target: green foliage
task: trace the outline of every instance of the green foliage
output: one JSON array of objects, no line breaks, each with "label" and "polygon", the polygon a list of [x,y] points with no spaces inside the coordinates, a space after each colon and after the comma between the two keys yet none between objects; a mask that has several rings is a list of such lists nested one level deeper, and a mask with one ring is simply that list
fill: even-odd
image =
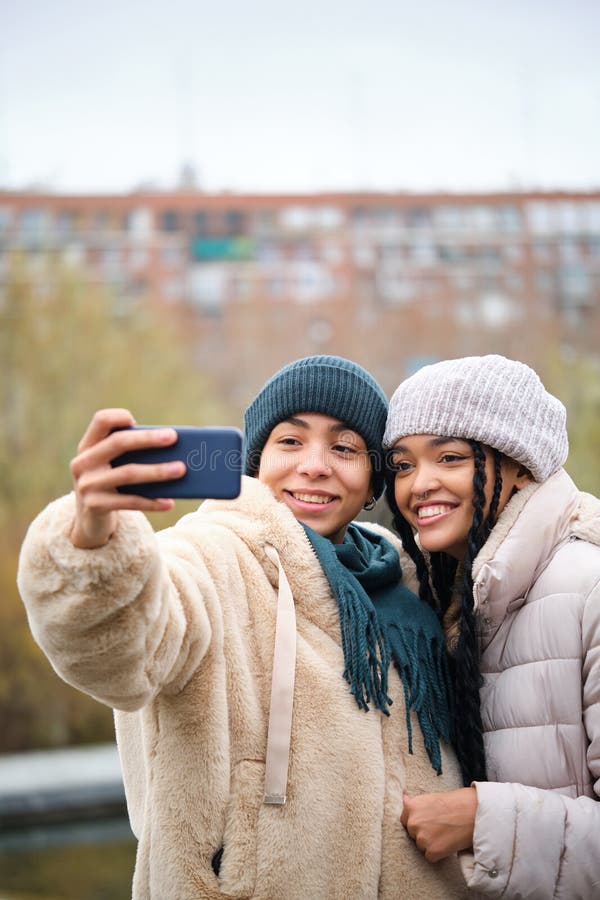
[{"label": "green foliage", "polygon": [[0,853],[0,884],[2,888],[2,897],[8,900],[79,900],[119,900],[130,895],[131,884],[135,860],[135,842],[131,840],[97,845],[80,844],[36,849],[7,854]]},{"label": "green foliage", "polygon": [[[15,583],[18,551],[28,524],[47,502],[71,489],[69,463],[95,409],[110,406],[128,407],[140,423],[204,424],[229,421],[206,378],[192,365],[192,353],[163,314],[149,307],[125,309],[104,289],[47,261],[33,279],[31,272],[15,267],[0,299],[0,469],[4,475],[0,483],[0,527],[4,536],[0,549],[0,722],[0,752],[109,739],[112,734],[111,712],[60,682],[31,638]],[[164,527],[182,514],[182,507],[172,514],[151,517],[155,527]]]},{"label": "green foliage", "polygon": [[569,456],[565,467],[579,488],[584,491],[600,496],[600,364],[596,358],[586,357],[559,352],[549,355],[547,367],[543,374],[544,383],[549,390],[562,400],[567,409],[567,423],[569,438]]}]

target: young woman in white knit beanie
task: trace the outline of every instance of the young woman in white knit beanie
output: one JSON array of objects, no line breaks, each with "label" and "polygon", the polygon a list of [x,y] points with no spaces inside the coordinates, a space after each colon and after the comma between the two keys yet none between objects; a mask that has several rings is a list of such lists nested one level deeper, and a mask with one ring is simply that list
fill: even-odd
[{"label": "young woman in white knit beanie", "polygon": [[468,887],[490,897],[585,900],[600,896],[600,500],[579,491],[562,467],[568,455],[565,409],[527,365],[496,355],[449,360],[425,367],[400,385],[391,401],[384,441],[388,457],[387,495],[395,526],[418,569],[421,598],[431,603],[443,621],[453,665],[456,693],[454,724],[456,745],[466,787],[443,794],[406,797],[401,820],[428,860],[437,861],[459,850]]}]

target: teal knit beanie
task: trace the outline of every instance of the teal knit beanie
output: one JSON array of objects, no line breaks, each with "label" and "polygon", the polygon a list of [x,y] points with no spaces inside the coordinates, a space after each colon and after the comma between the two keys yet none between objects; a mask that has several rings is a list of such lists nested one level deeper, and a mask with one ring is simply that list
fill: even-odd
[{"label": "teal knit beanie", "polygon": [[336,418],[361,435],[366,443],[373,469],[373,487],[375,497],[379,497],[383,489],[382,459],[381,448],[387,413],[388,402],[382,388],[366,370],[352,361],[336,356],[319,355],[299,359],[285,366],[269,379],[245,412],[245,470],[247,475],[256,475],[260,464],[260,454],[273,428],[288,417],[300,413],[319,413]]}]

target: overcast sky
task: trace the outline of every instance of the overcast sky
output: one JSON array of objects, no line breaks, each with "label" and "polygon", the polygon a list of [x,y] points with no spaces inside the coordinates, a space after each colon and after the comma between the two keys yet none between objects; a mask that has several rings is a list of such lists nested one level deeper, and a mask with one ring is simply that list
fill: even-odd
[{"label": "overcast sky", "polygon": [[205,190],[275,191],[352,190],[493,190],[515,188],[600,188],[600,0],[298,0],[171,0],[166,4],[143,0],[0,0],[0,189],[40,185],[59,191],[126,191],[147,183],[164,189],[176,184],[183,162],[192,162]]}]

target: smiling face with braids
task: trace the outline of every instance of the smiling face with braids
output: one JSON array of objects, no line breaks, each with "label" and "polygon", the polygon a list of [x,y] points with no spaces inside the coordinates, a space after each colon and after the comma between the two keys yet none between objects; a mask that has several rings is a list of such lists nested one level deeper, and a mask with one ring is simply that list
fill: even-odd
[{"label": "smiling face with braids", "polygon": [[[431,434],[414,434],[398,438],[387,454],[386,496],[394,517],[394,526],[401,537],[405,548],[416,564],[420,598],[434,607],[447,626],[454,592],[458,588],[461,601],[452,614],[460,620],[455,641],[450,641],[454,664],[455,713],[454,742],[466,786],[474,780],[487,780],[479,697],[480,678],[473,599],[472,564],[512,494],[533,480],[526,468],[492,448],[476,441]],[[461,585],[455,583],[458,561],[465,565]],[[421,549],[429,552],[429,566],[425,561]],[[420,547],[415,540],[417,533]]]},{"label": "smiling face with braids", "polygon": [[431,605],[442,619],[453,662],[455,698],[455,747],[466,783],[487,780],[479,693],[481,685],[480,657],[473,592],[473,563],[511,496],[530,481],[544,482],[561,467],[569,454],[564,404],[547,392],[536,372],[524,363],[496,355],[445,360],[422,368],[401,383],[391,399],[383,444],[387,454],[386,497],[393,515],[393,524],[416,567],[420,598]]},{"label": "smiling face with braids", "polygon": [[515,462],[483,445],[452,437],[419,434],[403,437],[395,443],[389,455],[389,465],[394,475],[393,494],[398,510],[418,534],[421,547],[431,553],[443,552],[460,561],[466,557],[470,536],[480,546],[513,493],[531,480],[529,472]]}]

